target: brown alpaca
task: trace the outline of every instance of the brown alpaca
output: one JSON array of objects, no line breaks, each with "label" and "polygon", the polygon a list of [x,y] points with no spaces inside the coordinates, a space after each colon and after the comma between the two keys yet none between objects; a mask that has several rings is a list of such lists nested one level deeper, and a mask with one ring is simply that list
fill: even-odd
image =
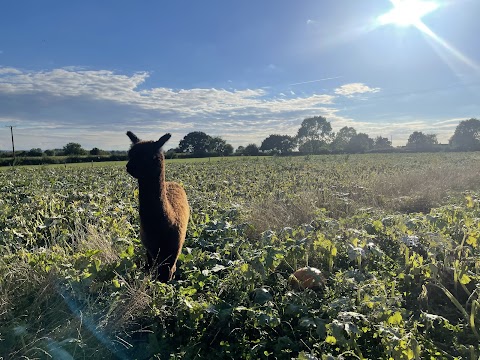
[{"label": "brown alpaca", "polygon": [[165,172],[164,155],[161,147],[170,139],[171,134],[166,134],[157,141],[142,141],[129,130],[126,135],[132,140],[132,145],[128,153],[129,160],[126,166],[127,172],[138,180],[139,191],[140,234],[141,240],[147,251],[147,269],[150,269],[154,264],[157,268],[157,279],[164,282],[171,280],[176,270],[176,263],[185,239],[189,215],[189,207],[185,191],[178,183],[165,181]]}]

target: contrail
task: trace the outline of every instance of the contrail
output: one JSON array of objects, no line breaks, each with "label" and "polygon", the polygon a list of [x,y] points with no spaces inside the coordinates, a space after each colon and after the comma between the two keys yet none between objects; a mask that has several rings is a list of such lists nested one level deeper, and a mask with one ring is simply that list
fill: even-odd
[{"label": "contrail", "polygon": [[335,77],[324,78],[322,79],[314,80],[302,82],[290,84],[288,85],[291,86],[306,84],[311,83],[324,81],[329,80],[341,78],[344,76],[337,76]]}]

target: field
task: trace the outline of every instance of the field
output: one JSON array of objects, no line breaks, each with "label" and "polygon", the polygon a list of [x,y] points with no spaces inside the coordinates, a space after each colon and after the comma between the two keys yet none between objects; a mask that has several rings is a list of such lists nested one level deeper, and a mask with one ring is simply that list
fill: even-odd
[{"label": "field", "polygon": [[[435,154],[386,154],[249,158],[167,162],[167,179],[182,182],[190,200],[191,214],[186,243],[177,268],[177,279],[168,284],[158,283],[143,271],[144,251],[140,243],[136,182],[125,171],[124,163],[7,168],[0,171],[0,358],[9,359],[360,359],[480,359],[480,153],[439,153]],[[316,267],[323,272],[324,284],[320,289],[302,289],[290,278],[294,270],[306,266]]]}]

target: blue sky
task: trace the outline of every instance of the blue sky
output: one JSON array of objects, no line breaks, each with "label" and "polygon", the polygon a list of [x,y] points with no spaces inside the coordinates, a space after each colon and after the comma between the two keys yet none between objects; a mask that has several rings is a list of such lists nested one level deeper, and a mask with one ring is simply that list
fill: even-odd
[{"label": "blue sky", "polygon": [[295,134],[304,118],[317,115],[326,116],[336,131],[347,124],[372,136],[392,137],[394,145],[403,145],[414,130],[435,133],[441,142],[447,142],[459,121],[473,117],[480,118],[480,25],[480,0],[428,0],[438,7],[421,19],[424,28],[380,23],[378,19],[394,7],[390,0],[309,0],[295,1],[285,0],[121,1],[27,1],[3,1],[0,7],[0,149],[10,149],[10,134],[7,125],[14,125],[16,147],[20,149],[61,147],[70,141],[79,142],[84,148],[125,149],[130,145],[125,132],[130,129],[143,139],[155,139],[167,131],[174,135],[167,145],[174,147],[189,131],[203,131],[210,135],[221,136],[235,146],[259,143],[270,134]]}]

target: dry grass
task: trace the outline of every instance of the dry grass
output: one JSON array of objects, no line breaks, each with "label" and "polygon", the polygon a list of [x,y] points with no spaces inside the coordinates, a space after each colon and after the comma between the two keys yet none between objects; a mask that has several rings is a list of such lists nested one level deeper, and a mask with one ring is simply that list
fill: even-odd
[{"label": "dry grass", "polygon": [[[0,268],[2,275],[0,282],[0,358],[83,358],[87,357],[100,358],[109,357],[114,358],[110,338],[140,318],[152,301],[148,293],[147,280],[122,280],[122,290],[116,298],[112,298],[109,313],[106,315],[105,297],[92,296],[88,286],[80,284],[68,285],[65,281],[65,277],[54,268],[47,271],[40,262],[30,263],[27,249],[0,260]],[[103,265],[119,260],[119,251],[115,247],[110,236],[91,225],[77,225],[73,233],[73,247],[53,243],[47,248],[33,249],[31,255],[41,252],[48,254],[56,254],[67,261],[75,254],[89,250],[101,250],[93,256],[101,261]],[[100,317],[108,320],[103,324],[94,320]]]},{"label": "dry grass", "polygon": [[253,226],[255,234],[259,234],[264,231],[271,229],[279,229],[288,226],[293,226],[305,223],[310,222],[315,215],[317,207],[313,199],[306,196],[296,196],[292,199],[287,201],[273,198],[262,199],[252,203],[248,211],[247,218],[247,222]]},{"label": "dry grass", "polygon": [[[117,278],[122,287],[122,289],[115,300],[111,302],[108,312],[104,314],[103,319],[98,326],[108,332],[113,332],[127,329],[137,321],[143,317],[151,303],[151,297],[149,287],[149,278],[145,277],[140,279],[125,279],[117,273]],[[100,231],[94,225],[89,224],[85,225],[77,225],[74,236],[77,245],[76,247],[77,251],[82,252],[90,250],[99,250],[99,252],[93,256],[104,264],[114,263],[120,259],[118,246],[116,246],[110,236]],[[97,306],[92,303],[92,308]]]},{"label": "dry grass", "polygon": [[78,336],[78,327],[74,324],[78,321],[68,308],[63,298],[56,290],[61,280],[52,272],[48,273],[34,269],[25,258],[19,256],[16,260],[8,263],[8,268],[1,283],[0,302],[1,306],[0,315],[0,335],[3,339],[0,351],[0,358],[44,358],[49,355],[47,350],[54,342],[54,338],[69,339]]},{"label": "dry grass", "polygon": [[77,245],[76,247],[79,252],[83,252],[89,250],[101,250],[95,256],[104,263],[111,263],[119,259],[118,250],[114,248],[113,241],[109,235],[101,233],[94,225],[90,224],[83,225],[81,224],[76,224],[76,228],[73,236]]},{"label": "dry grass", "polygon": [[350,216],[364,208],[370,208],[407,213],[418,212],[428,213],[432,208],[440,206],[455,198],[461,199],[465,191],[480,189],[480,167],[451,163],[423,168],[371,176],[368,181],[360,184],[353,182],[341,186],[331,188],[306,190],[293,194],[287,199],[281,199],[268,196],[258,199],[250,204],[247,213],[247,222],[253,225],[254,229],[252,236],[256,236],[267,229],[277,230],[287,226],[295,226],[312,221],[321,209],[325,209],[329,217],[338,218]]},{"label": "dry grass", "polygon": [[123,285],[124,289],[110,308],[109,312],[100,325],[109,331],[118,331],[121,329],[128,329],[132,325],[136,325],[138,321],[145,318],[145,315],[150,313],[149,309],[152,302],[151,292],[149,286],[150,280],[147,278],[140,279],[130,283],[121,278],[119,279]]},{"label": "dry grass", "polygon": [[447,166],[432,167],[422,170],[415,170],[389,175],[384,175],[378,176],[371,186],[371,190],[376,194],[374,205],[379,206],[385,209],[409,213],[418,211],[427,212],[434,207],[442,205],[449,196],[459,197],[464,192],[470,190],[475,190],[480,188],[480,168],[469,166],[456,166],[454,163]]}]

